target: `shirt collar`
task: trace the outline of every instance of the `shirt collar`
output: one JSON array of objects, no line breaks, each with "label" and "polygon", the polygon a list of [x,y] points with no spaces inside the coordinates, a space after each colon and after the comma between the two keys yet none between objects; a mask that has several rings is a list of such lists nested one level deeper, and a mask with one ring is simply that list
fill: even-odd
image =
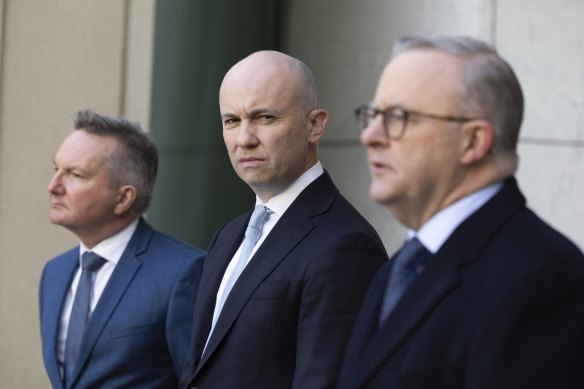
[{"label": "shirt collar", "polygon": [[492,198],[502,188],[503,182],[499,181],[470,194],[462,198],[440,211],[431,218],[417,231],[408,230],[408,240],[415,235],[432,254],[436,253],[460,224]]},{"label": "shirt collar", "polygon": [[117,264],[122,256],[125,249],[136,229],[140,218],[137,218],[122,230],[114,235],[102,241],[90,250],[81,242],[80,245],[80,258],[85,252],[90,251],[95,253],[110,262]]},{"label": "shirt collar", "polygon": [[299,177],[286,189],[284,191],[273,197],[266,203],[263,203],[256,195],[256,204],[264,205],[270,208],[275,214],[282,215],[303,190],[316,179],[323,174],[324,170],[321,163],[318,162]]}]

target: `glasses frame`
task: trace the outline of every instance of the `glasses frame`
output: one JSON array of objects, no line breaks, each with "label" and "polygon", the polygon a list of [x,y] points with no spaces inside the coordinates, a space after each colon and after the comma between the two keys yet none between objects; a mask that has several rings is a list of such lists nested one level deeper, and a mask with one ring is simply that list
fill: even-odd
[{"label": "glasses frame", "polygon": [[[356,117],[359,134],[371,125],[376,116],[380,114],[383,116],[383,122],[384,134],[388,139],[395,140],[402,138],[405,133],[411,116],[418,116],[418,117],[438,120],[458,122],[462,123],[479,119],[473,118],[445,115],[441,115],[413,110],[409,110],[399,105],[392,105],[384,110],[380,110],[369,104],[363,104],[355,109],[354,113]],[[401,121],[402,125],[398,134],[390,134],[389,129],[389,125],[392,119]]]}]

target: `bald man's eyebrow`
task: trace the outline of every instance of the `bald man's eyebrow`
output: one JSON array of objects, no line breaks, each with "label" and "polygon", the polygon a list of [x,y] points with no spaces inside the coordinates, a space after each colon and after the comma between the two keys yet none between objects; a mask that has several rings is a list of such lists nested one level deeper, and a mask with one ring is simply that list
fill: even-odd
[{"label": "bald man's eyebrow", "polygon": [[249,112],[249,116],[253,118],[254,117],[262,116],[267,115],[271,116],[278,117],[282,116],[279,110],[270,109],[266,108],[258,108]]},{"label": "bald man's eyebrow", "polygon": [[229,112],[222,112],[221,114],[221,118],[224,119],[233,118],[237,118],[237,115],[234,114]]}]

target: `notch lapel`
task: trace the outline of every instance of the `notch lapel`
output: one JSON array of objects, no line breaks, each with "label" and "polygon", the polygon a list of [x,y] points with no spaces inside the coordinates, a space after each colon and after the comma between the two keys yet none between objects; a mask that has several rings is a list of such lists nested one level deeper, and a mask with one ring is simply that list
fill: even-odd
[{"label": "notch lapel", "polygon": [[197,373],[215,350],[228,331],[247,302],[261,283],[286,257],[299,242],[314,228],[311,222],[303,216],[290,215],[286,212],[254,255],[234,285],[224,305],[207,346],[197,369]]},{"label": "notch lapel", "polygon": [[72,381],[70,386],[76,383],[80,373],[84,368],[87,363],[93,349],[109,320],[142,264],[138,257],[141,254],[146,251],[153,232],[143,219],[141,220],[133,236],[125,250],[109,280],[88,322],[85,334],[79,352],[78,360],[74,369]]},{"label": "notch lapel", "polygon": [[[194,351],[193,358],[200,357],[210,331],[217,295],[224,273],[235,252],[241,243],[247,223],[251,215],[251,211],[240,216],[217,233],[210,246],[209,253],[206,258],[204,264],[203,276],[199,285],[196,304],[195,305],[192,346]],[[215,244],[217,240],[222,241],[218,244]]]},{"label": "notch lapel", "polygon": [[[322,175],[305,188],[285,212],[256,252],[234,285],[223,307],[204,354],[198,364],[195,375],[201,370],[234,323],[239,314],[258,286],[314,228],[310,218],[328,211],[339,192],[326,170]],[[235,247],[221,254],[228,258],[222,258],[220,269],[215,268],[215,287],[208,289],[216,294],[225,270],[235,251],[243,239],[244,231],[251,214],[251,212],[237,225],[238,237]],[[198,329],[197,333],[209,334],[211,319],[213,312],[216,295],[205,297],[213,302],[208,304],[205,311],[208,322],[203,324],[201,328],[206,328],[206,332]],[[211,314],[207,313],[209,304]],[[201,346],[201,353],[206,338]]]},{"label": "notch lapel", "polygon": [[[386,321],[364,350],[352,371],[357,372],[356,381],[352,387],[357,387],[361,384],[395,353],[405,339],[435,306],[458,285],[460,278],[460,268],[465,264],[479,259],[484,246],[489,242],[493,234],[500,230],[510,217],[525,210],[525,199],[518,189],[514,176],[504,180],[504,185],[496,195],[458,226],[439,251],[429,260],[425,269],[411,285]],[[380,295],[377,301],[379,306],[381,299]]]},{"label": "notch lapel", "polygon": [[[405,339],[429,313],[459,282],[458,265],[451,263],[440,263],[446,259],[436,256],[431,259],[426,268],[414,281],[406,291],[387,319],[381,326],[377,332],[375,331],[379,318],[379,309],[385,289],[385,284],[375,292],[377,304],[371,306],[367,314],[369,318],[368,325],[370,331],[363,334],[374,334],[362,349],[361,358],[357,361],[353,361],[358,364],[354,371],[360,372],[355,387],[359,386],[365,378],[377,369],[394,354]],[[417,287],[420,285],[432,285],[432,287]]]},{"label": "notch lapel", "polygon": [[49,274],[45,274],[46,279],[51,283],[51,288],[43,288],[44,296],[43,308],[42,337],[45,349],[50,351],[45,353],[46,365],[51,382],[54,387],[62,387],[62,380],[56,352],[58,336],[60,328],[60,324],[64,303],[72,281],[79,264],[79,248],[78,246],[64,254],[63,264],[59,266]]}]

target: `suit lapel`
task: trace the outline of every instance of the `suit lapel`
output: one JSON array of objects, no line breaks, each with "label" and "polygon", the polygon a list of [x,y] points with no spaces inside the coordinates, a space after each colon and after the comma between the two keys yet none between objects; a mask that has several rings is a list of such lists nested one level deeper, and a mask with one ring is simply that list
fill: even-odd
[{"label": "suit lapel", "polygon": [[[201,369],[230,329],[239,314],[256,289],[267,276],[280,264],[299,242],[307,236],[314,227],[309,217],[325,212],[329,209],[332,202],[338,191],[329,176],[326,172],[305,189],[282,216],[263,243],[256,252],[234,285],[223,307],[204,354],[197,368],[197,372]],[[222,254],[228,256],[222,260],[220,269],[212,274],[216,274],[216,287],[210,289],[216,293],[228,263],[241,241],[236,239],[237,243],[234,249],[229,243],[230,249]],[[236,227],[239,232],[237,236],[243,238],[245,228],[251,214],[251,211],[244,220],[245,222]],[[216,295],[206,297],[212,298],[211,317]]]},{"label": "suit lapel", "polygon": [[287,255],[313,228],[312,224],[307,220],[280,220],[278,223],[280,227],[287,227],[272,230],[269,236],[254,255],[234,285],[225,303],[201,361],[202,366],[205,362],[208,356],[212,354],[215,349],[228,331],[251,296],[260,284]]},{"label": "suit lapel", "polygon": [[[216,233],[217,237],[213,239],[207,256],[204,265],[203,275],[199,286],[195,308],[192,343],[195,351],[195,355],[200,357],[209,334],[218,290],[227,267],[243,238],[246,226],[252,211],[240,216],[227,225],[221,230]],[[219,243],[215,244],[217,239]]]},{"label": "suit lapel", "polygon": [[[379,319],[379,309],[381,305],[387,282],[381,283],[376,295],[375,304],[370,304],[370,309],[367,313],[368,317],[367,324],[370,328],[363,333],[371,335],[370,339],[361,354],[362,358],[357,362],[360,376],[365,377],[374,371],[395,352],[406,338],[450,290],[456,287],[459,279],[458,272],[458,260],[450,261],[438,255],[431,259],[423,272],[415,279],[389,316],[377,331],[374,330]],[[418,287],[421,285],[432,285],[432,287]],[[387,277],[390,272],[384,272]]]},{"label": "suit lapel", "polygon": [[[372,281],[366,297],[367,304],[362,304],[360,311],[354,325],[351,337],[348,344],[344,364],[344,366],[349,366],[351,371],[357,371],[361,372],[361,369],[357,370],[361,363],[362,356],[366,353],[365,349],[372,349],[371,343],[378,330],[378,323],[381,304],[392,265],[389,261],[379,270]],[[348,369],[344,369],[344,375],[341,379],[345,388],[356,387],[351,381],[355,378],[347,374]]]},{"label": "suit lapel", "polygon": [[54,387],[56,381],[62,385],[61,375],[56,352],[57,346],[57,341],[59,332],[63,306],[72,281],[79,264],[79,246],[64,254],[64,263],[49,276],[51,284],[51,288],[45,288],[46,295],[43,310],[49,312],[58,314],[44,315],[43,322],[43,339],[45,343],[45,348],[52,350],[47,366]]},{"label": "suit lapel", "polygon": [[[515,179],[511,177],[506,180],[502,189],[490,200],[460,225],[456,229],[440,249],[429,261],[423,272],[413,282],[386,321],[365,348],[353,370],[356,374],[355,388],[361,384],[383,364],[387,362],[416,327],[444,297],[458,286],[460,278],[460,268],[466,264],[480,259],[481,252],[490,239],[506,222],[509,218],[525,209],[525,199],[519,191]],[[367,302],[368,305],[376,307],[376,317],[373,316],[374,307],[368,312],[369,320],[377,320],[383,292],[378,292],[374,302]]]},{"label": "suit lapel", "polygon": [[109,320],[132,281],[141,266],[141,262],[137,257],[146,250],[152,235],[153,231],[144,220],[140,220],[139,224],[134,234],[110,278],[88,323],[82,344],[79,351],[79,356],[75,368],[71,384],[74,384],[79,374],[83,369],[89,358],[93,349]]}]

